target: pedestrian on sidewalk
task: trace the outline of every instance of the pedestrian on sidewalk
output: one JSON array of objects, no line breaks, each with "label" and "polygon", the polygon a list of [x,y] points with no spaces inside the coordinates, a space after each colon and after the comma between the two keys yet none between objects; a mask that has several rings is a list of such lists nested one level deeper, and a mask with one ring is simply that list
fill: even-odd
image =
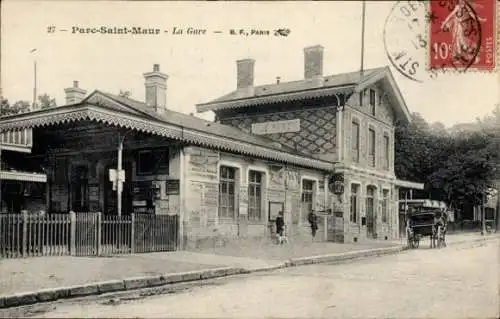
[{"label": "pedestrian on sidewalk", "polygon": [[277,216],[275,221],[276,225],[276,233],[278,238],[278,242],[281,243],[281,238],[283,237],[284,231],[284,227],[285,225],[284,220],[284,216],[282,211],[280,211]]},{"label": "pedestrian on sidewalk", "polygon": [[314,241],[316,234],[317,229],[318,231],[318,218],[314,211],[311,211],[308,216],[308,220],[310,224],[312,234],[312,238]]}]

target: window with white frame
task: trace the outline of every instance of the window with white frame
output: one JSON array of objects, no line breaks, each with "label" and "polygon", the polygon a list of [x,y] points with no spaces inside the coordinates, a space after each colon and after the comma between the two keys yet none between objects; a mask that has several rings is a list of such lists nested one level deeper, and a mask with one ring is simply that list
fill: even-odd
[{"label": "window with white frame", "polygon": [[372,128],[369,129],[368,140],[368,162],[370,166],[375,167],[375,161],[376,137],[375,130]]},{"label": "window with white frame", "polygon": [[352,134],[351,138],[352,152],[352,161],[355,162],[359,162],[359,156],[360,136],[360,126],[358,122],[354,121],[352,121]]},{"label": "window with white frame", "polygon": [[302,185],[301,206],[301,215],[303,219],[303,220],[307,220],[308,215],[313,209],[314,189],[315,181],[311,180],[304,179],[303,181],[302,179]]},{"label": "window with white frame", "polygon": [[358,219],[358,207],[359,185],[357,184],[351,184],[350,205],[350,222],[357,223]]},{"label": "window with white frame", "polygon": [[263,173],[258,171],[250,170],[248,178],[248,201],[249,199],[248,208],[248,220],[260,221],[262,218],[262,185]]},{"label": "window with white frame", "polygon": [[384,168],[385,170],[389,170],[390,144],[390,140],[388,135],[386,134],[384,134]]},{"label": "window with white frame", "polygon": [[382,203],[382,221],[383,223],[387,223],[389,211],[389,190],[385,189],[383,190]]},{"label": "window with white frame", "polygon": [[221,166],[220,168],[219,191],[219,218],[235,218],[235,214],[236,198],[235,194],[236,192],[236,173],[237,169],[233,167]]},{"label": "window with white frame", "polygon": [[372,186],[368,186],[366,190],[366,207],[367,215],[372,216],[376,215],[375,214],[375,188]]}]

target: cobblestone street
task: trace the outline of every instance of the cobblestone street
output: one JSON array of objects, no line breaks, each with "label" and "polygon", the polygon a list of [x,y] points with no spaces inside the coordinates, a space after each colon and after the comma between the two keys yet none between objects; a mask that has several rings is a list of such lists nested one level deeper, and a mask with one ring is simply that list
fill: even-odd
[{"label": "cobblestone street", "polygon": [[485,242],[461,244],[438,250],[432,250],[425,247],[395,255],[361,260],[347,264],[306,266],[266,273],[218,280],[215,285],[195,286],[172,294],[155,296],[133,301],[120,301],[108,304],[93,301],[57,303],[50,307],[51,311],[37,314],[43,317],[195,317],[257,318],[262,317],[339,318],[358,317],[369,318],[489,318],[498,317],[499,303],[498,256],[499,240]]}]

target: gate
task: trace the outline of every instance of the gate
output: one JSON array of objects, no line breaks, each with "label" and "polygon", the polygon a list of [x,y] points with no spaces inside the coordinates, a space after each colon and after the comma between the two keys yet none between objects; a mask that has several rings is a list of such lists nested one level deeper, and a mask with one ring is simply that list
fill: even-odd
[{"label": "gate", "polygon": [[93,256],[98,255],[98,238],[101,234],[98,231],[98,227],[99,222],[98,219],[98,214],[94,213],[76,213],[75,224],[75,230],[74,234],[75,238],[75,256]]}]

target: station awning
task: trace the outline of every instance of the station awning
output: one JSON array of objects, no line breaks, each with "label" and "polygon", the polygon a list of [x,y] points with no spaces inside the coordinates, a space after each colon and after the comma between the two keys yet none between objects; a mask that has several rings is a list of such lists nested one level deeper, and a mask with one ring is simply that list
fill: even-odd
[{"label": "station awning", "polygon": [[420,183],[402,180],[397,180],[399,179],[395,180],[395,184],[396,186],[405,188],[412,189],[423,190],[424,188],[424,183]]},{"label": "station awning", "polygon": [[34,182],[45,183],[47,182],[47,178],[46,174],[37,173],[25,172],[13,171],[9,171],[1,170],[0,173],[0,180],[8,180],[19,181]]}]

